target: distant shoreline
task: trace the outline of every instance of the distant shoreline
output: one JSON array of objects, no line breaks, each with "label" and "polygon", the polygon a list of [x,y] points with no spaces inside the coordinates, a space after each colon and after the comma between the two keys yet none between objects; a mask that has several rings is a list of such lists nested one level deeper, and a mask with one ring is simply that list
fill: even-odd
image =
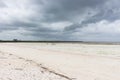
[{"label": "distant shoreline", "polygon": [[24,40],[26,41],[20,40],[16,41],[8,40],[1,40],[0,43],[73,43],[80,44],[78,43],[85,44],[97,44],[95,45],[100,44],[104,45],[102,44],[109,45],[120,45],[120,42],[100,42],[86,41],[34,41],[30,40],[32,41],[28,40]]}]

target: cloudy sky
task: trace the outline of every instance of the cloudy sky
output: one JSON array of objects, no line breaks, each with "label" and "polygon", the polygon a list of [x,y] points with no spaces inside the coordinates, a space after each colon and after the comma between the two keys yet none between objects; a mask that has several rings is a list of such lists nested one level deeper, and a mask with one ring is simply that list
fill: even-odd
[{"label": "cloudy sky", "polygon": [[62,40],[91,41],[120,41],[120,7],[119,0],[0,0],[0,39],[10,40],[15,38],[23,40]]}]

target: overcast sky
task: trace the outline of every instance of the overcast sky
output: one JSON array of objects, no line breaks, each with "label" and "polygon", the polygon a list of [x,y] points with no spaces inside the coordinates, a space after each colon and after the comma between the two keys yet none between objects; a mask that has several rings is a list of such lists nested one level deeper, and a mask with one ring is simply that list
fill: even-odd
[{"label": "overcast sky", "polygon": [[120,41],[120,1],[118,0],[0,0],[0,39],[6,39],[10,40],[15,38],[23,40],[63,40],[92,41]]}]

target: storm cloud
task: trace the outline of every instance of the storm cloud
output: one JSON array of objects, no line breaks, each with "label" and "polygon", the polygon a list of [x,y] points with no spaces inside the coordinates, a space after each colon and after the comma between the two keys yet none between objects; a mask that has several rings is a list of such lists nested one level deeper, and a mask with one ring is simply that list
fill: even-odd
[{"label": "storm cloud", "polygon": [[23,0],[25,1],[19,0],[0,0],[0,39],[12,39],[17,38],[23,40],[69,40],[81,41],[79,40],[90,41],[119,41],[120,27],[120,11],[119,0]]}]

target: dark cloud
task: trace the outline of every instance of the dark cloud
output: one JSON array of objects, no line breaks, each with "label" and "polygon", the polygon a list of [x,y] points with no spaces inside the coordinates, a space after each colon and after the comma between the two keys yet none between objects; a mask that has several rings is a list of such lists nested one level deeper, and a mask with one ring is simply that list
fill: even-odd
[{"label": "dark cloud", "polygon": [[77,28],[82,28],[82,27],[79,23],[75,23],[71,25],[66,27],[64,30],[65,31],[73,31]]},{"label": "dark cloud", "polygon": [[[115,13],[114,14],[114,9],[110,9],[108,10],[100,10],[100,12],[99,13],[84,21],[81,23],[84,24],[95,23],[101,21],[102,20],[106,20],[112,22],[118,19],[120,19],[120,17],[119,12]],[[103,9],[103,8],[102,7],[102,9]]]},{"label": "dark cloud", "polygon": [[[84,20],[79,24],[75,25],[77,24],[75,22],[74,24],[67,27],[65,29],[67,32],[68,30],[71,31],[72,30],[73,31],[78,28],[80,28],[84,27],[89,24],[94,23],[101,22],[99,21],[106,20],[112,22],[116,20],[119,20],[120,18],[120,14],[119,16],[120,10],[120,8],[117,6],[119,5],[113,4],[111,3],[115,1],[110,2],[112,1],[110,1],[108,2],[112,5],[107,6],[109,5],[106,5],[107,1],[105,2],[103,2],[103,4],[96,5],[92,5],[95,7],[92,8],[94,11],[98,11],[97,14],[94,15]],[[115,0],[116,2],[118,1],[116,0]],[[90,14],[92,13],[87,13]],[[95,4],[94,2],[93,4]],[[92,7],[88,7],[90,8]],[[114,5],[114,8],[113,6]]]},{"label": "dark cloud", "polygon": [[95,0],[88,0],[90,1],[86,0],[73,0],[75,1],[71,0],[58,0],[60,1],[56,0],[47,1],[49,2],[49,5],[45,7],[44,16],[45,21],[49,21],[47,22],[51,21],[53,22],[66,20],[71,21],[73,21],[75,17],[76,18],[79,14],[79,16],[85,13],[87,9],[95,9],[102,6],[107,0],[106,1],[104,0],[99,0],[101,1]]},{"label": "dark cloud", "polygon": [[[38,5],[41,4],[45,7],[42,8],[44,9],[43,14],[44,12],[43,17],[43,19],[41,19],[38,17],[35,18],[35,21],[37,21],[49,23],[53,23],[63,21],[68,21],[72,22],[76,19],[75,18],[85,13],[87,9],[92,8],[90,9],[95,9],[102,6],[107,1],[103,0],[100,1],[96,0],[89,0],[91,1],[85,0],[73,0],[75,1],[71,0],[53,0],[49,1],[49,0],[42,1],[38,0],[39,1],[36,1]],[[82,27],[82,25],[78,23],[74,23],[73,25],[67,26],[66,27],[64,30],[64,31],[68,31],[70,30],[74,31],[74,29]],[[38,32],[42,30],[41,28],[36,31],[37,33],[38,31],[37,35],[38,34],[40,33]],[[50,33],[48,29],[45,29],[48,31],[48,35]],[[39,7],[38,9],[38,14],[39,12]],[[56,35],[52,36],[55,37],[55,36]],[[88,15],[90,14],[89,12]],[[66,35],[65,33],[64,35]],[[48,3],[45,3],[46,2]],[[39,17],[39,14],[38,15]]]}]

